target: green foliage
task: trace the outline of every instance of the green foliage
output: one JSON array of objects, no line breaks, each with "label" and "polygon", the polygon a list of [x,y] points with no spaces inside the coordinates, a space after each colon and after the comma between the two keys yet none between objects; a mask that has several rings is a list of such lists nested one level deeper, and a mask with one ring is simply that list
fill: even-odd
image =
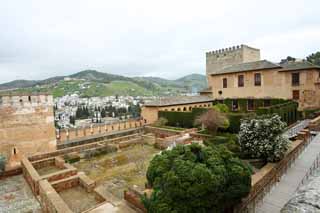
[{"label": "green foliage", "polygon": [[227,117],[229,121],[229,129],[228,127],[226,131],[232,133],[238,133],[240,129],[241,119],[242,119],[254,116],[254,113],[229,113],[228,112]]},{"label": "green foliage", "polygon": [[315,53],[313,53],[310,55],[306,57],[307,61],[308,61],[316,65],[320,66],[320,53],[319,51]]},{"label": "green foliage", "polygon": [[286,122],[287,124],[291,124],[297,121],[299,116],[298,115],[297,109],[299,104],[293,101],[284,101],[286,102],[281,102],[277,104],[267,107],[261,107],[255,112],[259,115],[270,114],[277,114],[281,117],[282,121]]},{"label": "green foliage", "polygon": [[219,134],[215,136],[208,139],[204,141],[204,144],[208,146],[214,146],[221,145],[225,146],[228,150],[238,155],[240,155],[240,146],[237,135],[236,134],[226,133],[217,133]]},{"label": "green foliage", "polygon": [[154,157],[150,163],[147,173],[148,184],[153,187],[153,192],[150,198],[143,197],[143,202],[149,213],[175,212],[178,213],[209,212],[222,212],[226,209],[231,208],[249,193],[251,185],[251,171],[247,165],[237,158],[234,157],[226,148],[221,146],[211,147],[205,147],[195,144],[188,146],[178,146],[169,151],[164,151]]},{"label": "green foliage", "polygon": [[239,141],[241,148],[241,152],[245,155],[251,158],[260,158],[272,162],[278,161],[282,159],[288,149],[289,145],[289,140],[282,135],[283,132],[286,127],[286,123],[281,121],[281,117],[276,114],[271,115],[265,115],[252,119],[246,119],[242,120],[240,128],[239,137]]},{"label": "green foliage", "polygon": [[167,125],[171,126],[187,128],[191,128],[193,127],[194,119],[194,114],[191,112],[177,112],[163,111],[159,111],[158,116],[161,117],[166,118],[168,121]]},{"label": "green foliage", "polygon": [[222,113],[228,113],[229,111],[229,109],[227,105],[225,104],[221,104],[219,103],[215,105],[214,104],[213,109]]},{"label": "green foliage", "polygon": [[2,155],[0,153],[0,172],[1,172],[5,170],[6,158]]},{"label": "green foliage", "polygon": [[320,109],[305,109],[307,110],[303,110],[302,114],[303,118],[312,119],[318,116],[319,114],[320,116]]}]

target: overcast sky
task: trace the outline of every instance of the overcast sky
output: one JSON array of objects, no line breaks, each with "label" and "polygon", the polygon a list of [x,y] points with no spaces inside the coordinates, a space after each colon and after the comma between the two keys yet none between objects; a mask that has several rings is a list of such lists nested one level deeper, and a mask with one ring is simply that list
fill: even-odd
[{"label": "overcast sky", "polygon": [[197,73],[205,74],[205,52],[240,44],[245,44],[261,49],[261,58],[277,62],[289,55],[295,57],[302,58],[311,53],[320,50],[320,17],[319,12],[320,4],[319,0],[298,1],[294,0],[207,0],[182,1],[174,0],[131,0],[125,1],[117,0],[1,0],[0,11],[0,83],[18,79],[42,79],[59,75],[68,75],[86,69],[94,69],[105,72],[130,76],[156,76],[172,79],[188,74]]}]

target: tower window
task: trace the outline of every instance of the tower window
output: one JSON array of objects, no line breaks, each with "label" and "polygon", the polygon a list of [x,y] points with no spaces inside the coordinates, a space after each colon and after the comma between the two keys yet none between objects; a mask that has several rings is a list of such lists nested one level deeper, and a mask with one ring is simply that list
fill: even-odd
[{"label": "tower window", "polygon": [[254,85],[257,86],[261,86],[261,73],[255,73],[254,76]]},{"label": "tower window", "polygon": [[244,85],[244,75],[239,75],[238,78],[238,87],[243,87]]},{"label": "tower window", "polygon": [[223,88],[227,88],[227,78],[223,78]]}]

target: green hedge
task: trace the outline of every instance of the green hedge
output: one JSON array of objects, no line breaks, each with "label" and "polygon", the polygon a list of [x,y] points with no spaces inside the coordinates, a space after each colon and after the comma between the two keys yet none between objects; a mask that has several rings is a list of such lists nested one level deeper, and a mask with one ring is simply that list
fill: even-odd
[{"label": "green hedge", "polygon": [[[238,102],[239,110],[238,108],[237,112],[252,112],[247,110],[247,103],[248,99],[241,98],[237,99],[230,99],[228,98],[223,100],[223,104],[226,104],[231,112],[232,110],[232,102],[233,100],[237,100]],[[264,101],[267,99],[253,99],[254,103],[254,108],[257,109],[264,106]],[[287,102],[287,100],[283,99],[270,99],[270,105],[276,105]],[[217,100],[213,103],[216,104],[220,102]]]},{"label": "green hedge", "polygon": [[[159,111],[159,115],[158,113],[159,118],[162,117],[167,119],[168,121],[167,125],[170,126],[181,127],[186,128],[190,128],[194,127],[194,122],[197,117],[208,110],[209,109],[203,108],[195,108],[190,112],[181,112],[163,111]],[[238,133],[240,128],[240,120],[245,117],[246,117],[251,115],[255,113],[241,113],[229,112],[231,113],[226,113],[227,116],[230,124],[228,129],[223,131],[225,131],[233,133]]]},{"label": "green hedge", "polygon": [[273,114],[275,113],[281,116],[282,120],[286,122],[289,125],[295,122],[299,119],[299,114],[297,110],[298,106],[298,103],[291,101],[286,101],[286,102],[275,105],[268,107],[261,107],[256,110],[256,112],[258,115],[269,114]]},{"label": "green hedge", "polygon": [[158,116],[161,117],[166,118],[168,121],[169,122],[165,125],[171,126],[187,128],[192,128],[194,124],[195,115],[191,112],[177,112],[163,111],[159,111]]}]

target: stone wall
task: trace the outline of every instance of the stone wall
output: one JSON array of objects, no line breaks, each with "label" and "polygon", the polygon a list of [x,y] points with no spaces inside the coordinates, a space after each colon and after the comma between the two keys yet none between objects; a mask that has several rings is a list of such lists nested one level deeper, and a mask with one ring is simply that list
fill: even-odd
[{"label": "stone wall", "polygon": [[39,153],[55,150],[56,146],[55,132],[53,110],[53,99],[51,95],[44,95],[16,96],[0,96],[0,153],[4,155],[8,161],[9,167],[13,167],[19,164],[21,159],[21,155],[30,156]]},{"label": "stone wall", "polygon": [[72,211],[55,190],[46,179],[39,182],[40,188],[39,198],[43,213],[73,213]]},{"label": "stone wall", "polygon": [[128,120],[126,121],[107,124],[96,124],[89,127],[79,128],[68,129],[62,130],[57,132],[57,136],[58,144],[64,143],[72,140],[85,138],[91,136],[100,136],[106,134],[112,133],[116,133],[118,131],[132,129],[140,127],[142,127],[144,124],[142,120]]},{"label": "stone wall", "polygon": [[242,45],[240,46],[236,46],[208,52],[206,54],[206,72],[208,77],[210,73],[214,73],[219,71],[223,68],[227,66],[243,63],[248,62],[256,61],[260,60],[260,50],[255,48],[250,47],[246,45]]}]

